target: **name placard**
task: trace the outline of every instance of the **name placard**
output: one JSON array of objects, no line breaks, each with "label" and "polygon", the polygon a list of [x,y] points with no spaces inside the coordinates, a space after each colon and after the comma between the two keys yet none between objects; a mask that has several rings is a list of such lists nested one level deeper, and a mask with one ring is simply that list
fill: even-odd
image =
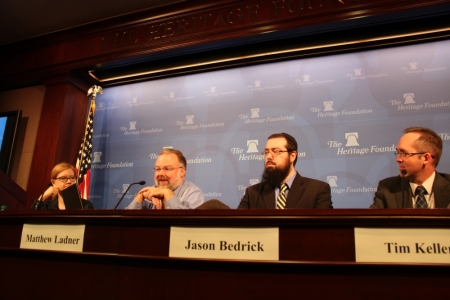
[{"label": "name placard", "polygon": [[439,263],[450,264],[450,229],[426,229],[422,228],[418,229],[405,229],[355,228],[355,242],[356,262],[390,262],[423,263]]},{"label": "name placard", "polygon": [[201,228],[171,227],[169,257],[200,258],[233,259],[251,260],[279,260],[279,228]]},{"label": "name placard", "polygon": [[24,224],[22,232],[20,248],[25,249],[48,250],[82,252],[84,240],[85,225],[65,225],[31,224]]}]

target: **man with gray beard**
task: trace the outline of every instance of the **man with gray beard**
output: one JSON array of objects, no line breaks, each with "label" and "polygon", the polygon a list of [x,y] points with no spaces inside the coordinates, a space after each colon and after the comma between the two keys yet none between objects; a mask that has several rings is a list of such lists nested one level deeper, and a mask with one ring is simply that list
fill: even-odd
[{"label": "man with gray beard", "polygon": [[194,209],[204,203],[204,195],[201,189],[191,182],[185,180],[187,164],[186,160],[181,151],[167,148],[162,150],[155,163],[154,174],[155,186],[147,187],[140,190],[134,199],[126,209]]},{"label": "man with gray beard", "polygon": [[286,133],[279,133],[269,136],[264,152],[262,154],[265,158],[265,167],[262,182],[251,186],[246,189],[244,196],[239,204],[238,209],[250,209],[254,208],[263,209],[301,209],[324,208],[332,208],[331,193],[329,184],[321,181],[301,176],[295,169],[295,165],[297,160],[297,142],[292,136]]}]

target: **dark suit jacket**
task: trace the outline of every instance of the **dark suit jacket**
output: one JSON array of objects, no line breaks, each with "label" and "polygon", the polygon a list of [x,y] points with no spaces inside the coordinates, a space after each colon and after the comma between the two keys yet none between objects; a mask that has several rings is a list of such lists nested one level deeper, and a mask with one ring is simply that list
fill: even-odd
[{"label": "dark suit jacket", "polygon": [[[369,208],[413,208],[412,203],[412,193],[408,180],[398,176],[384,179],[380,181],[374,198],[374,202]],[[450,174],[436,173],[435,179],[433,185],[433,189],[435,204],[435,208],[447,208],[450,203]],[[404,203],[402,203],[402,180],[404,187]]]},{"label": "dark suit jacket", "polygon": [[[59,210],[58,205],[58,198],[53,198],[55,199],[44,201],[40,201],[37,199],[35,199],[31,207],[31,210]],[[81,199],[84,209],[94,209],[94,207],[93,203],[87,200],[83,199]]]},{"label": "dark suit jacket", "polygon": [[[313,179],[304,177],[297,173],[288,194],[286,205],[286,209],[297,209],[328,208],[332,208],[330,187],[328,183]],[[251,186],[246,189],[245,194],[240,203],[237,209],[248,209],[252,208],[265,209],[275,209],[275,189],[266,184],[264,186],[258,198],[261,183]]]}]

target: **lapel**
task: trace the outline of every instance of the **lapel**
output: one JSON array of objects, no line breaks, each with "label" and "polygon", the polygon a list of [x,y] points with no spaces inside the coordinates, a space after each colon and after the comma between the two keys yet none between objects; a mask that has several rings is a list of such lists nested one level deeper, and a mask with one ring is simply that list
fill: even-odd
[{"label": "lapel", "polygon": [[447,208],[450,202],[450,182],[445,178],[438,173],[436,171],[436,176],[433,185],[433,189],[435,205],[435,208]]},{"label": "lapel", "polygon": [[275,189],[272,188],[268,185],[266,185],[263,190],[262,194],[263,200],[262,202],[264,203],[266,209],[276,209],[275,198]]},{"label": "lapel", "polygon": [[[412,194],[410,185],[408,180],[398,176],[399,180],[398,179],[398,184],[394,185],[398,188],[395,193],[395,198],[397,206],[396,208],[413,208],[412,205]],[[402,197],[402,183],[404,187],[404,194]]]},{"label": "lapel", "polygon": [[297,172],[292,184],[292,185],[289,191],[286,204],[286,208],[294,208],[299,206],[297,204],[300,199],[302,194],[305,192],[304,181],[302,176]]}]

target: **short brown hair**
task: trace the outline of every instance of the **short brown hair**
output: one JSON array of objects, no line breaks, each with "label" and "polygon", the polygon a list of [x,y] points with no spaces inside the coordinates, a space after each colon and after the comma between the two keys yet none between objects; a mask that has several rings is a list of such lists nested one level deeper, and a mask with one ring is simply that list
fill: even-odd
[{"label": "short brown hair", "polygon": [[423,152],[428,152],[432,154],[435,167],[437,166],[440,160],[442,154],[443,144],[442,139],[437,133],[432,130],[428,128],[422,127],[412,127],[404,129],[404,133],[419,133],[420,137],[416,141],[414,146],[418,151]]},{"label": "short brown hair", "polygon": [[[269,136],[268,139],[280,138],[284,138],[286,140],[286,144],[285,146],[288,151],[291,152],[295,151],[298,152],[297,147],[297,143],[294,137],[286,133],[282,132],[283,133],[276,133]],[[296,155],[293,165],[295,166],[297,161],[298,155]]]},{"label": "short brown hair", "polygon": [[72,169],[74,173],[75,176],[77,176],[76,168],[72,165],[71,164],[64,162],[62,162],[54,166],[51,173],[51,179],[56,179],[59,174],[64,171],[68,169]]},{"label": "short brown hair", "polygon": [[181,163],[184,168],[187,168],[187,163],[186,159],[182,153],[181,151],[169,148],[163,148],[160,153],[159,155],[166,154],[175,154],[178,158],[179,162]]}]

